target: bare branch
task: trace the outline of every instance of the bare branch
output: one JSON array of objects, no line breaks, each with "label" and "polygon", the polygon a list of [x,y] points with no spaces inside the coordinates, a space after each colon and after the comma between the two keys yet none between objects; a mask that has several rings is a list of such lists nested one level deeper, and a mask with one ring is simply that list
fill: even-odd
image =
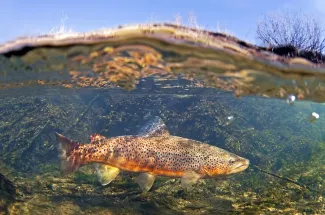
[{"label": "bare branch", "polygon": [[281,12],[273,13],[266,15],[262,21],[258,22],[257,29],[257,38],[261,43],[262,45],[271,46],[285,46],[289,45],[293,46],[299,50],[312,51],[316,52],[321,53],[325,51],[325,38],[324,29],[320,26],[319,22],[312,17],[302,13],[298,12],[283,11]]}]

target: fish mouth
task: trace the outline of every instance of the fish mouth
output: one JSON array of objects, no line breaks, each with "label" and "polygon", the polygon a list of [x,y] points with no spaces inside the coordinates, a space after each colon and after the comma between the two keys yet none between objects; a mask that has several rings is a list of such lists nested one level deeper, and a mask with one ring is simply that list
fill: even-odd
[{"label": "fish mouth", "polygon": [[232,174],[236,173],[241,172],[248,168],[250,163],[248,159],[244,159],[241,161],[237,163],[239,164],[235,166],[230,172],[230,174]]}]

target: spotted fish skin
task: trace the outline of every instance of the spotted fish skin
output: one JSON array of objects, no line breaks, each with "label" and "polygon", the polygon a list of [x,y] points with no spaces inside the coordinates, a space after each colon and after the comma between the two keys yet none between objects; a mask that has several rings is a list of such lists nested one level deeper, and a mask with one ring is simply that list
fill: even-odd
[{"label": "spotted fish skin", "polygon": [[[140,177],[142,181],[150,180],[151,187],[154,180],[154,176],[182,177],[186,183],[194,182],[201,178],[215,177],[228,175],[240,172],[246,169],[249,165],[249,161],[244,158],[217,147],[194,140],[176,136],[170,135],[165,126],[161,122],[157,125],[145,135],[136,135],[122,136],[107,138],[98,134],[91,135],[89,144],[83,144],[75,142],[62,135],[57,133],[57,137],[59,141],[60,167],[62,176],[73,172],[83,165],[90,163],[94,163],[106,165],[105,168],[107,180],[102,183],[106,185],[112,181],[120,171],[136,172],[148,174]],[[148,190],[145,184],[141,186]]]},{"label": "spotted fish skin", "polygon": [[231,172],[232,170],[231,162],[225,162],[225,160],[230,159],[230,153],[216,147],[193,140],[175,136],[164,137],[145,137],[123,136],[114,138],[102,140],[100,144],[94,144],[92,159],[85,158],[85,162],[102,162],[116,167],[122,170],[134,172],[149,172],[155,175],[160,175],[174,177],[182,177],[186,171],[193,171],[199,174],[203,177],[221,175],[225,175]]},{"label": "spotted fish skin", "polygon": [[75,166],[85,165],[89,163],[101,163],[116,167],[123,171],[138,172],[149,172],[155,175],[160,175],[174,177],[183,177],[184,173],[188,171],[193,171],[199,174],[203,177],[211,177],[221,175],[227,175],[233,173],[233,170],[239,168],[237,163],[242,163],[243,167],[248,164],[248,160],[245,159],[217,147],[197,141],[175,136],[156,136],[152,137],[130,136],[123,136],[108,138],[96,134],[91,136],[92,142],[89,144],[77,144],[71,151],[67,157]]}]

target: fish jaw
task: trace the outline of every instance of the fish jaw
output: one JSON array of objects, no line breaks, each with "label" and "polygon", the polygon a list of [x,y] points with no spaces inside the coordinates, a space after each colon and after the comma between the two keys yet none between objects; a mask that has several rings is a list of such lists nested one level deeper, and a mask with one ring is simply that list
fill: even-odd
[{"label": "fish jaw", "polygon": [[243,171],[248,168],[250,163],[249,160],[241,157],[239,158],[238,158],[236,162],[228,172],[228,175],[233,174],[235,174]]}]

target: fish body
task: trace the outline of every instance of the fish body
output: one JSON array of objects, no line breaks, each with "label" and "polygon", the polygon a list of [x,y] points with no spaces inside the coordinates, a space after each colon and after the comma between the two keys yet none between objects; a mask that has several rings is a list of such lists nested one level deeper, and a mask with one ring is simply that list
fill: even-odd
[{"label": "fish body", "polygon": [[246,169],[249,164],[248,160],[220,148],[194,140],[176,136],[170,135],[160,117],[145,134],[132,136],[122,136],[107,138],[98,134],[91,135],[91,142],[88,144],[83,144],[77,143],[57,133],[60,144],[61,172],[64,175],[71,173],[81,166],[90,163],[97,163],[97,173],[102,184],[105,185],[111,182],[118,175],[119,171],[137,172],[142,174],[138,177],[139,186],[143,185],[143,190],[149,190],[154,180],[155,176],[161,176],[178,177],[182,178],[182,185],[186,186],[194,184],[199,178],[205,178],[229,175],[240,172]]}]

